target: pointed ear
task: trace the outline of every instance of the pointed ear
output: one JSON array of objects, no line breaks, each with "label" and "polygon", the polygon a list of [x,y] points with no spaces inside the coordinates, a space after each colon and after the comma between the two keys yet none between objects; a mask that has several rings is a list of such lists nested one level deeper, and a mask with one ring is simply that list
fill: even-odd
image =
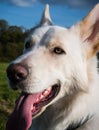
[{"label": "pointed ear", "polygon": [[43,13],[42,18],[40,24],[41,25],[52,25],[52,21],[50,17],[49,7],[48,3],[45,7],[45,9]]},{"label": "pointed ear", "polygon": [[88,43],[87,45],[88,49],[88,57],[90,57],[96,54],[99,50],[99,4],[97,4],[93,9],[80,23],[80,29],[81,37],[83,41],[85,44]]}]

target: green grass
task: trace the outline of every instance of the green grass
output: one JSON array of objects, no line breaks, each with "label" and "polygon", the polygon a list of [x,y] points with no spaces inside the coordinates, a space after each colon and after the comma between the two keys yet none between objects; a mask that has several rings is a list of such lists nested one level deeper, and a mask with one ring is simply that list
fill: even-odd
[{"label": "green grass", "polygon": [[1,63],[0,61],[0,130],[5,130],[6,123],[9,115],[12,111],[15,103],[15,101],[18,96],[19,92],[16,92],[10,89],[8,86],[6,75],[6,69],[8,65],[8,63]]}]

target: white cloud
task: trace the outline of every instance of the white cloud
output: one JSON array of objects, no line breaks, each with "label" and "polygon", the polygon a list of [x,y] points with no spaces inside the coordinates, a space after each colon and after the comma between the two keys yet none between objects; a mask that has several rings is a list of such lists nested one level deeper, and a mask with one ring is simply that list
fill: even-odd
[{"label": "white cloud", "polygon": [[30,6],[34,4],[36,2],[40,0],[0,0],[0,3],[6,3],[4,2],[8,3],[18,6]]},{"label": "white cloud", "polygon": [[31,4],[32,4],[37,0],[11,0],[11,3],[16,5],[19,6],[31,6]]}]

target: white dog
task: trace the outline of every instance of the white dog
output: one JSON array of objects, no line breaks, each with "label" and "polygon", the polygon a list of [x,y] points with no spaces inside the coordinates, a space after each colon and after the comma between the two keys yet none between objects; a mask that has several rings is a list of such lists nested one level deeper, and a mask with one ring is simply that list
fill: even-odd
[{"label": "white dog", "polygon": [[11,63],[7,69],[7,74],[10,84],[13,89],[21,88],[22,92],[19,98],[17,99],[15,108],[9,119],[7,123],[6,130],[29,130],[27,129],[36,130],[99,130],[99,78],[97,70],[97,61],[96,54],[99,49],[99,4],[97,4],[91,12],[81,21],[75,25],[70,28],[65,28],[53,25],[49,13],[49,6],[47,5],[44,12],[39,26],[35,27],[27,39],[25,45],[23,54]]}]

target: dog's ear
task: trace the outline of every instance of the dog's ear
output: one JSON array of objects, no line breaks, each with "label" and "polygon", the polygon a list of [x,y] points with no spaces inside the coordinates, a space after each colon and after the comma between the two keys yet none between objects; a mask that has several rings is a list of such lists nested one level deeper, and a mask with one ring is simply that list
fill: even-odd
[{"label": "dog's ear", "polygon": [[47,4],[45,7],[45,9],[43,13],[42,18],[40,24],[41,25],[52,25],[52,21],[50,15],[49,9],[49,5]]},{"label": "dog's ear", "polygon": [[88,50],[87,48],[88,54],[88,56],[89,58],[96,54],[99,50],[99,4],[97,4],[93,9],[80,23],[80,29],[81,37],[85,45],[86,43],[88,48]]}]

